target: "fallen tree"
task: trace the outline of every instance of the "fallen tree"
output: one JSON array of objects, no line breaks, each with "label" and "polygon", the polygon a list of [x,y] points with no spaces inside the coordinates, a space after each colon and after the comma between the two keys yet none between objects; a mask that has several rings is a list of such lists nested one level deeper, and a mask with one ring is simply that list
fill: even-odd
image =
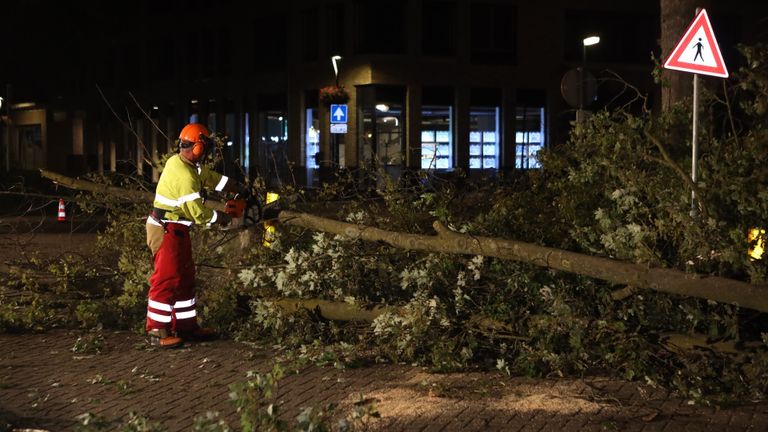
[{"label": "fallen tree", "polygon": [[[429,252],[485,256],[518,261],[586,276],[637,289],[648,289],[671,294],[695,297],[730,304],[763,312],[768,312],[768,286],[752,284],[734,279],[696,274],[665,268],[656,268],[573,252],[512,240],[459,234],[450,230],[438,221],[432,225],[438,235],[431,236],[389,231],[378,228],[353,224],[305,213],[282,211],[278,217],[282,224],[341,235],[348,238],[374,242],[383,242],[397,248]],[[41,169],[42,175],[66,187],[100,193],[114,194],[126,199],[153,200],[151,192],[127,191],[123,188],[106,186],[80,179],[75,179]],[[222,203],[209,200],[205,203],[213,208],[223,209]]]},{"label": "fallen tree", "polygon": [[[154,201],[154,193],[149,191],[135,190],[128,189],[115,186],[111,186],[85,180],[70,177],[44,169],[40,169],[41,176],[51,180],[56,184],[72,189],[90,192],[97,194],[107,194],[119,199],[127,201],[136,202],[146,201],[150,203]],[[205,205],[210,208],[224,212],[225,207],[224,203],[212,200],[206,200]]]}]

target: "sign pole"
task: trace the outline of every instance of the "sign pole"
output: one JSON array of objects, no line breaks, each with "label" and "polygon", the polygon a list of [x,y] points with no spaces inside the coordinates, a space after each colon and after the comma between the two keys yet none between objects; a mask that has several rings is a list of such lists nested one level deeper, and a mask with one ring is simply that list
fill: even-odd
[{"label": "sign pole", "polygon": [[[703,8],[696,8],[695,17],[684,34],[663,65],[664,69],[670,69],[693,73],[692,132],[692,139],[691,144],[692,150],[691,173],[692,183],[695,187],[697,181],[698,139],[698,116],[699,74],[727,78],[729,75],[706,12]],[[691,192],[691,206],[690,215],[695,218],[698,213],[697,199],[694,186]]]},{"label": "sign pole", "polygon": [[[697,73],[693,73],[693,77],[692,126],[692,157],[691,174],[692,184],[696,186],[697,178],[697,171],[698,149],[697,141],[698,137],[698,100],[699,90],[698,92],[699,77]],[[690,215],[695,218],[698,215],[695,190],[692,186],[691,195],[691,208]],[[695,11],[695,16],[698,16],[701,12],[701,8],[697,7]]]},{"label": "sign pole", "polygon": [[[695,185],[697,181],[697,170],[698,148],[697,143],[698,133],[697,135],[698,127],[698,96],[699,92],[698,90],[699,78],[698,74],[694,74],[693,79],[692,127],[692,153],[691,176],[693,185]],[[697,215],[697,206],[695,189],[692,188],[691,193],[691,216],[694,217]]]}]

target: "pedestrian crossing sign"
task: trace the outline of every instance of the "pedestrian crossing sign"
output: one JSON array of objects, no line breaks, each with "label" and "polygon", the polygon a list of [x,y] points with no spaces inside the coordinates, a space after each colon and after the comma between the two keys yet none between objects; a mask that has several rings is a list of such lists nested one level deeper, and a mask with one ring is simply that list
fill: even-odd
[{"label": "pedestrian crossing sign", "polygon": [[705,75],[727,78],[729,75],[705,9],[700,10],[675,48],[664,63],[664,68]]}]

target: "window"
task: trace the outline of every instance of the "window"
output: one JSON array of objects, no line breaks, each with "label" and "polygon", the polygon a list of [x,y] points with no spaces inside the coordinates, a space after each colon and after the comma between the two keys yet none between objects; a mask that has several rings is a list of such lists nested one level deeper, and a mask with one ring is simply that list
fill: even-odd
[{"label": "window", "polygon": [[545,129],[544,127],[545,111],[544,107],[517,107],[515,120],[516,130],[515,134],[516,154],[515,167],[519,169],[525,169],[540,168],[540,164],[537,157],[537,153],[545,146]]},{"label": "window", "polygon": [[406,31],[405,18],[405,0],[390,0],[386,1],[374,0],[367,0],[356,4],[357,21],[356,52],[360,54],[400,54],[405,52],[405,35]]},{"label": "window", "polygon": [[499,107],[471,107],[470,112],[469,155],[469,165],[470,169],[499,169]]},{"label": "window", "polygon": [[42,129],[40,124],[26,125],[17,126],[18,134],[18,140],[15,146],[11,146],[11,159],[19,168],[26,169],[35,169],[45,167],[45,153],[43,152],[42,135]]},{"label": "window", "polygon": [[319,47],[318,40],[318,14],[317,9],[308,9],[310,10],[305,10],[300,13],[300,38],[301,42],[300,51],[300,57],[302,62],[312,62],[318,60],[318,51]]},{"label": "window", "polygon": [[305,158],[306,167],[309,169],[316,169],[320,167],[317,160],[317,155],[320,150],[320,138],[319,121],[317,111],[315,108],[307,108],[305,120],[306,128],[305,134],[306,133],[305,139],[306,145]]},{"label": "window", "polygon": [[216,63],[218,75],[225,77],[231,75],[232,71],[232,57],[231,48],[233,43],[230,29],[226,27],[222,27],[218,29],[216,36]]},{"label": "window", "polygon": [[326,7],[326,18],[327,40],[328,56],[330,56],[344,53],[345,31],[345,23],[344,4],[333,4]]},{"label": "window", "polygon": [[149,68],[152,79],[160,81],[171,80],[174,76],[174,68],[173,49],[172,38],[167,33],[165,36],[150,40],[148,49],[151,67]]},{"label": "window", "polygon": [[387,174],[396,179],[402,171],[404,142],[403,138],[405,111],[404,113],[405,95],[405,88],[400,86],[369,85],[367,86],[357,86],[358,116],[358,139],[359,147],[358,158],[361,166],[378,166],[383,168]]},{"label": "window", "polygon": [[422,27],[423,31],[422,38],[422,49],[424,55],[443,56],[450,56],[455,55],[456,49],[455,37],[456,17],[456,3],[451,1],[428,0],[423,3],[422,18]]},{"label": "window", "polygon": [[304,143],[302,152],[304,165],[306,169],[306,186],[319,186],[319,159],[321,139],[320,128],[320,122],[318,113],[319,97],[317,89],[311,89],[304,92],[305,105],[304,110],[304,132],[303,137]]},{"label": "window", "polygon": [[287,148],[287,142],[288,138],[287,133],[288,128],[287,113],[281,110],[264,110],[259,112],[259,128],[261,132],[260,146],[264,152],[265,158],[262,162],[261,166],[265,175],[266,185],[271,188],[280,186],[283,178],[288,175]]},{"label": "window", "polygon": [[196,33],[196,35],[200,41],[199,46],[201,47],[201,51],[197,53],[196,61],[200,64],[201,74],[201,78],[211,78],[215,76],[216,70],[216,40],[218,36],[213,28],[206,28],[200,33]]},{"label": "window", "polygon": [[201,48],[199,36],[199,32],[194,32],[185,34],[185,71],[185,78],[188,80],[195,80],[199,79],[201,74],[200,67],[201,67],[199,59]]},{"label": "window", "polygon": [[121,57],[122,63],[120,69],[120,73],[122,77],[122,86],[128,89],[133,89],[137,87],[141,81],[139,64],[140,52],[139,48],[135,45],[132,45],[125,47]]},{"label": "window", "polygon": [[207,115],[207,121],[205,122],[208,130],[211,132],[217,132],[222,133],[218,130],[217,115],[217,104],[215,99],[209,99],[206,107]]},{"label": "window", "polygon": [[250,132],[251,128],[250,123],[250,116],[249,112],[245,112],[243,116],[243,126],[244,148],[244,158],[243,158],[245,173],[249,176],[253,175],[250,170]]},{"label": "window", "polygon": [[[631,12],[584,10],[566,10],[565,15],[565,34],[564,39],[566,60],[574,62],[583,60],[585,53],[588,61],[647,64],[651,52],[658,52],[657,43],[660,27],[657,12]],[[590,47],[585,52],[582,43],[585,36],[595,33],[601,37],[600,43]]]},{"label": "window", "polygon": [[253,49],[254,71],[281,69],[286,64],[287,42],[287,38],[285,33],[286,25],[286,18],[282,15],[275,15],[261,17],[253,23]]},{"label": "window", "polygon": [[453,154],[452,129],[453,107],[449,105],[436,106],[432,105],[422,105],[421,136],[421,168],[430,170],[437,169],[447,170],[453,168]]},{"label": "window", "polygon": [[516,44],[517,10],[514,5],[499,3],[472,3],[471,8],[471,61],[477,63],[500,64],[516,64]]},{"label": "window", "polygon": [[200,105],[198,99],[194,99],[189,102],[188,108],[189,118],[189,123],[200,123]]}]

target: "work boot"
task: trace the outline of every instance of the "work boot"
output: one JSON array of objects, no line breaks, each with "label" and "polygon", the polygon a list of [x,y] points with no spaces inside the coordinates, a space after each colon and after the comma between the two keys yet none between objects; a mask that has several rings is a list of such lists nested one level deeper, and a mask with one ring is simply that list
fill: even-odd
[{"label": "work boot", "polygon": [[177,335],[185,340],[196,341],[209,341],[218,338],[218,333],[215,329],[211,328],[203,327],[198,327],[192,330],[180,331],[177,332]]},{"label": "work boot", "polygon": [[154,346],[157,346],[161,348],[175,348],[181,346],[183,343],[183,339],[179,337],[170,334],[167,329],[154,329],[147,332],[149,336],[149,343]]}]

